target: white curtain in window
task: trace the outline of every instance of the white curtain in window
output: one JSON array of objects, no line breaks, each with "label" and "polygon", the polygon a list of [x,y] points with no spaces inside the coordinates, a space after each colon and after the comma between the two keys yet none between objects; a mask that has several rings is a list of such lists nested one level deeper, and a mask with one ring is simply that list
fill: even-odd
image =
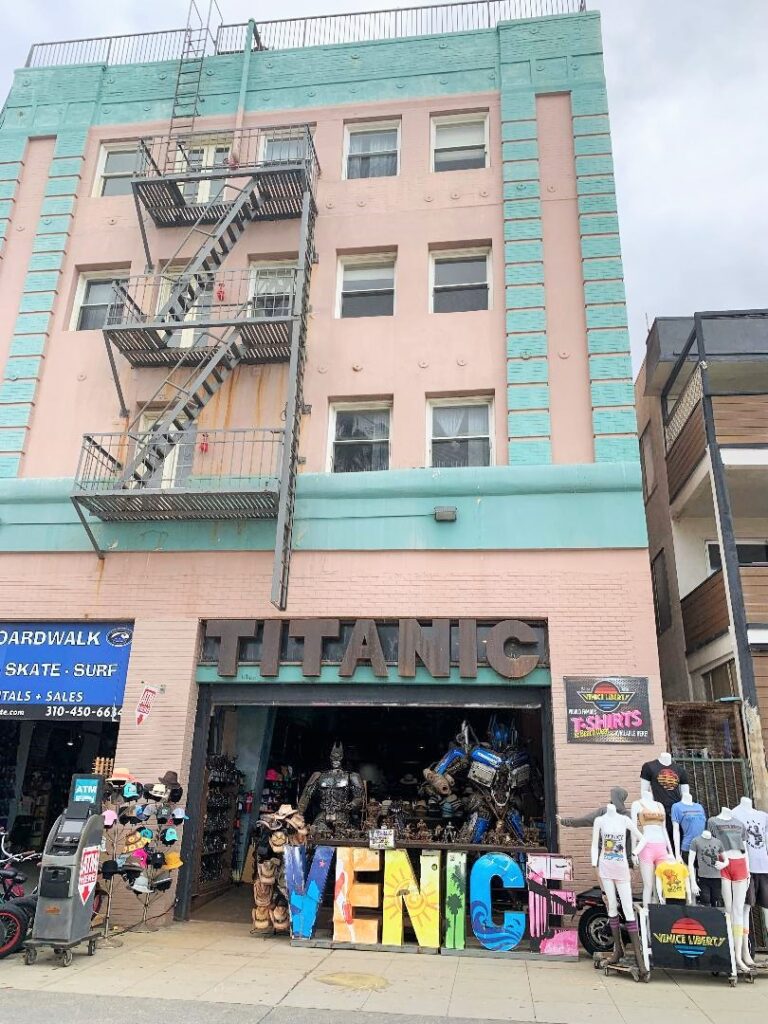
[{"label": "white curtain in window", "polygon": [[470,405],[466,406],[433,406],[433,437],[437,439],[452,439],[466,437],[484,436],[488,434],[488,407],[484,405]]}]

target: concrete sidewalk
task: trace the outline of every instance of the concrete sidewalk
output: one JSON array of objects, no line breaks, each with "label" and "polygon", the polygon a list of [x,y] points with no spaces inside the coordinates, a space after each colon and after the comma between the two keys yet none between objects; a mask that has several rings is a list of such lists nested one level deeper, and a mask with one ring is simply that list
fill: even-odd
[{"label": "concrete sidewalk", "polygon": [[[172,926],[151,934],[124,934],[120,949],[100,949],[93,958],[77,949],[71,968],[57,967],[49,951],[41,951],[37,963],[27,967],[19,956],[0,962],[0,1022],[28,1020],[61,1024],[88,1019],[72,996],[108,997],[109,1015],[96,1014],[103,1024],[141,1020],[136,999],[168,1001],[169,1006],[155,1009],[167,1024],[178,1021],[212,1022],[261,1021],[265,1024],[312,1020],[315,1024],[373,1024],[382,1019],[398,1024],[438,1024],[496,1020],[574,1024],[611,1020],[633,1024],[673,1020],[678,1024],[764,1024],[768,1014],[768,971],[761,972],[753,985],[741,983],[732,990],[725,979],[654,972],[650,984],[635,984],[627,977],[604,977],[587,961],[572,963],[408,955],[290,947],[287,940],[251,938],[246,925],[205,921]],[[16,1004],[27,1008],[21,1016],[10,1008]]]}]

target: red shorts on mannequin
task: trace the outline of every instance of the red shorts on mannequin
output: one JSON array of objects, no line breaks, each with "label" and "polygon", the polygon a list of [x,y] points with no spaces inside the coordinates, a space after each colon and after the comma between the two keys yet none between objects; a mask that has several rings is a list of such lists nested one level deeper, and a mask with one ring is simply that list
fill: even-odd
[{"label": "red shorts on mannequin", "polygon": [[749,874],[746,858],[741,857],[734,859],[730,859],[725,867],[720,870],[721,878],[733,882],[747,881]]}]

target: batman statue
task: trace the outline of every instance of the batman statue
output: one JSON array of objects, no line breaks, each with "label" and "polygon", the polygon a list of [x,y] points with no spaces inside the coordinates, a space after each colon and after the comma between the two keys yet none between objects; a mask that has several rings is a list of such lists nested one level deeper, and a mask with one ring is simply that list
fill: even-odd
[{"label": "batman statue", "polygon": [[[344,750],[341,742],[335,741],[330,753],[330,768],[311,775],[300,797],[298,806],[299,812],[305,816],[315,834],[333,835],[338,829],[348,829],[353,823],[353,816],[357,816],[356,823],[364,803],[364,786],[360,774],[343,769]],[[316,809],[316,814],[312,818],[310,811]]]}]

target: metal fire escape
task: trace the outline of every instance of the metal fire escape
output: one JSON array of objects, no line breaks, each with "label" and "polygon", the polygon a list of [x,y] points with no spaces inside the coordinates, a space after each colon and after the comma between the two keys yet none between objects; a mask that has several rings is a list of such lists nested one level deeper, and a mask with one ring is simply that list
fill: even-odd
[{"label": "metal fire escape", "polygon": [[[156,272],[117,281],[103,333],[123,415],[128,415],[116,364],[119,355],[133,367],[166,367],[168,374],[123,433],[84,435],[72,501],[96,551],[103,556],[89,513],[104,522],[277,519],[271,598],[277,609],[286,608],[301,422],[310,276],[314,253],[315,181],[319,170],[308,125],[214,132],[191,132],[199,98],[199,69],[194,97],[188,87],[200,45],[193,33],[180,64],[169,134],[140,140],[137,167],[132,183],[136,202],[158,229],[188,227],[177,253]],[[283,425],[242,430],[197,429],[200,414],[238,366],[287,363],[289,373]],[[250,223],[299,219],[298,259],[295,265],[237,270],[222,267]],[[144,221],[139,216],[148,262],[152,266]],[[181,263],[181,252],[197,242],[197,249]]]}]

